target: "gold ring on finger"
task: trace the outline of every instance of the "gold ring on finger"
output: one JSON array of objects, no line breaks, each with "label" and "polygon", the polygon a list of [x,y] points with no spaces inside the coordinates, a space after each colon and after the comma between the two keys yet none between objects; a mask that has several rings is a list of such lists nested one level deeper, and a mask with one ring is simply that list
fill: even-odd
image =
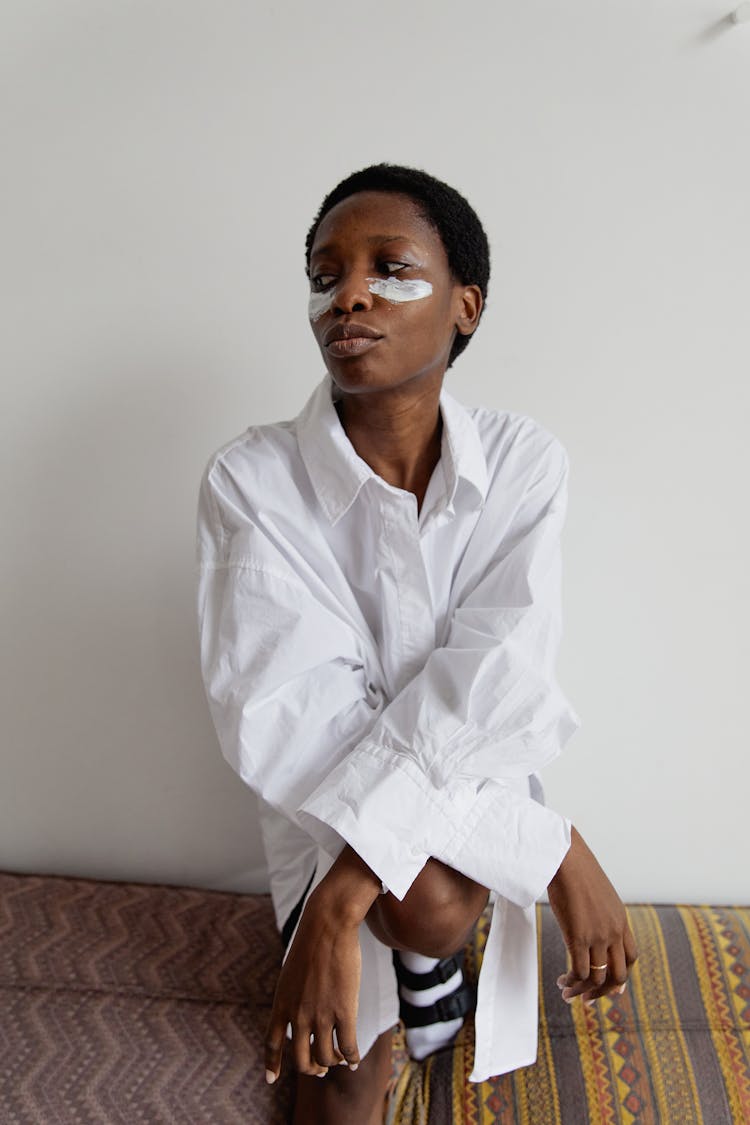
[{"label": "gold ring on finger", "polygon": [[602,971],[607,970],[608,964],[605,963],[604,965],[590,965],[590,971]]}]

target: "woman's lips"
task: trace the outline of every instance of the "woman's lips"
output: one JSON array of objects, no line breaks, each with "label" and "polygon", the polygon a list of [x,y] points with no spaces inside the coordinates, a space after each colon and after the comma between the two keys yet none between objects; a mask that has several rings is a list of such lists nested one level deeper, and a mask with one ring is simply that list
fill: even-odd
[{"label": "woman's lips", "polygon": [[377,344],[380,337],[354,337],[350,338],[332,340],[326,347],[329,353],[337,357],[347,357],[361,354]]}]

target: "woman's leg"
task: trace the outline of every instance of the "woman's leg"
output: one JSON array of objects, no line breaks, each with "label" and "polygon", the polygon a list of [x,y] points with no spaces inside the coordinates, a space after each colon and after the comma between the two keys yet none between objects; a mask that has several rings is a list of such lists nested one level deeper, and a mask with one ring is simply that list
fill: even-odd
[{"label": "woman's leg", "polygon": [[[432,957],[444,958],[452,955],[467,941],[489,897],[489,890],[434,858],[430,858],[401,902],[391,894],[379,896],[366,917],[367,925],[379,941],[393,949],[410,950]],[[296,1075],[297,1091],[293,1125],[382,1125],[385,1105],[385,1095],[391,1070],[392,1031],[387,1031],[378,1038],[355,1073],[344,1067],[332,1067],[323,1078],[300,1074]]]},{"label": "woman's leg", "polygon": [[462,1026],[466,1012],[474,1008],[475,990],[463,977],[461,954],[489,897],[489,890],[431,857],[401,902],[391,894],[379,897],[367,915],[368,926],[378,940],[395,950],[394,964],[399,980],[400,1014],[405,1024],[407,1047],[412,1058],[421,1059],[450,1043]]},{"label": "woman's leg", "polygon": [[297,1073],[296,1079],[296,1095],[293,1125],[383,1125],[386,1091],[391,1071],[391,1044],[393,1031],[389,1030],[380,1035],[354,1072],[343,1066],[333,1067],[321,1078]]}]

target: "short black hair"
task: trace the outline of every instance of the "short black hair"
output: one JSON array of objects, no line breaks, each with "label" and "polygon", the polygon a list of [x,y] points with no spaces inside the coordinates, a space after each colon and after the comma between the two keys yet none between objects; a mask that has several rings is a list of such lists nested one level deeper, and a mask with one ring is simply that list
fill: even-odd
[{"label": "short black hair", "polygon": [[[324,199],[306,237],[306,269],[308,276],[312,247],[320,222],[333,207],[350,196],[362,191],[385,191],[405,195],[413,200],[423,216],[441,237],[446,253],[451,274],[459,284],[479,286],[485,304],[490,273],[490,253],[486,233],[474,209],[457,190],[423,170],[395,164],[381,163],[369,166],[345,177]],[[448,368],[469,343],[471,336],[457,333],[449,357]]]}]

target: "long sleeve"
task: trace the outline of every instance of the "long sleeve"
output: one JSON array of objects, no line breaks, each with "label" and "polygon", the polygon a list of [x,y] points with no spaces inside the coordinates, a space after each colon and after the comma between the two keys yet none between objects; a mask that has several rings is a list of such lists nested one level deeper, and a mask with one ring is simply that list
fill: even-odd
[{"label": "long sleeve", "polygon": [[[527,776],[554,758],[580,723],[555,680],[554,666],[561,632],[560,582],[561,576],[560,538],[566,512],[568,461],[563,447],[554,440],[520,500],[509,531],[454,610],[445,643],[431,653],[424,666],[381,713],[365,737],[301,806],[301,823],[314,835],[322,823],[333,828],[360,854],[398,898],[402,898],[429,856],[435,856],[525,908],[539,897],[558,867],[570,843],[570,821],[529,799]],[[491,499],[482,518],[493,520]]]},{"label": "long sleeve", "polygon": [[[267,534],[251,510],[244,509],[229,487],[208,468],[202,480],[198,508],[198,613],[202,675],[212,718],[223,755],[247,784],[267,802],[295,822],[299,806],[318,787],[341,757],[363,738],[383,704],[368,694],[364,657],[359,639],[343,618],[321,603],[290,564],[280,544]],[[334,831],[321,826],[318,836],[333,853],[344,844]]]}]

